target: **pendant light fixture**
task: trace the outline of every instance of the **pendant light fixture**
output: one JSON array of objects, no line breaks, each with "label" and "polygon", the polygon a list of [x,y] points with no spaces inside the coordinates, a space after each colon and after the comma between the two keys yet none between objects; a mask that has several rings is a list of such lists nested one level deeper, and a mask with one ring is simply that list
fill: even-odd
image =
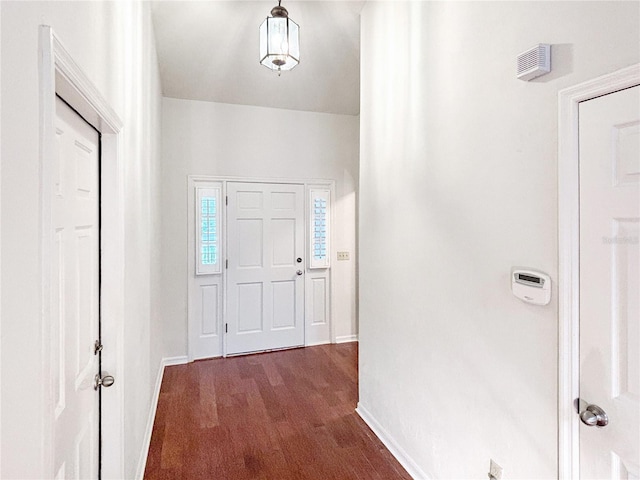
[{"label": "pendant light fixture", "polygon": [[278,6],[273,7],[271,11],[271,16],[267,17],[260,27],[260,63],[266,67],[281,74],[281,72],[293,69],[299,62],[299,26],[288,17],[288,11],[280,5],[281,0],[279,0]]}]

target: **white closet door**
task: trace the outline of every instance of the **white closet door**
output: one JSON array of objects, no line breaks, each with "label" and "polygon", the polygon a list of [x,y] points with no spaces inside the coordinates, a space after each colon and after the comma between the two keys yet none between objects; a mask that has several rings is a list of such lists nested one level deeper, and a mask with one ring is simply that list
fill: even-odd
[{"label": "white closet door", "polygon": [[[588,404],[599,406],[608,416],[608,425],[600,427],[580,423],[580,477],[584,479],[640,479],[640,254],[639,239],[640,211],[640,86],[580,103],[580,386],[581,410],[585,412]],[[588,422],[597,420],[587,411],[580,416]]]},{"label": "white closet door", "polygon": [[99,336],[99,134],[60,99],[56,99],[58,156],[54,160],[54,184],[52,190],[52,232],[54,249],[51,260],[51,297],[52,327],[55,343],[52,353],[52,371],[55,376],[54,466],[57,478],[97,479],[99,470],[99,393],[94,388],[94,378],[99,368],[99,356],[94,353],[94,343]]}]

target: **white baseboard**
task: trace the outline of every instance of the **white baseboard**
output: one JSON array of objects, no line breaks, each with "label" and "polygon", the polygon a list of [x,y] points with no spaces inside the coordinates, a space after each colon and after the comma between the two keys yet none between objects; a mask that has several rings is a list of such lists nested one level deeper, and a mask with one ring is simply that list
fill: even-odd
[{"label": "white baseboard", "polygon": [[336,345],[337,344],[342,343],[357,342],[358,340],[358,335],[356,334],[352,334],[354,335],[337,336],[335,340]]},{"label": "white baseboard", "polygon": [[411,476],[414,480],[431,480],[407,453],[397,443],[372,415],[359,403],[356,409],[358,414],[366,423],[392,454]]},{"label": "white baseboard", "polygon": [[162,359],[162,363],[161,363],[163,367],[176,365],[180,365],[188,363],[188,357],[186,356],[176,356],[174,357],[166,357]]},{"label": "white baseboard", "polygon": [[150,444],[157,408],[164,372],[166,366],[178,365],[188,363],[187,356],[178,356],[176,357],[166,357],[161,360],[157,375],[153,394],[151,400],[151,404],[146,427],[141,454],[138,464],[136,474],[136,479],[143,480],[145,470],[147,461]]},{"label": "white baseboard", "polygon": [[322,345],[328,344],[332,343],[328,340],[326,341],[321,341],[313,342],[305,344],[305,347],[317,346]]}]

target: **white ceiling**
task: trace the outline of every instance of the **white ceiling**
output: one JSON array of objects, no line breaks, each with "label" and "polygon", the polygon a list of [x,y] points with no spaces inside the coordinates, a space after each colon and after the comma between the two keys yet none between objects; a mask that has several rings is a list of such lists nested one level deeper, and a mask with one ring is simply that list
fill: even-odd
[{"label": "white ceiling", "polygon": [[355,115],[359,114],[360,14],[364,1],[282,1],[282,5],[288,9],[290,18],[300,25],[301,63],[291,71],[282,73],[281,77],[259,64],[259,27],[278,0],[236,1],[215,0],[211,1],[152,1],[152,11],[163,90],[163,94],[168,97],[319,112]]}]

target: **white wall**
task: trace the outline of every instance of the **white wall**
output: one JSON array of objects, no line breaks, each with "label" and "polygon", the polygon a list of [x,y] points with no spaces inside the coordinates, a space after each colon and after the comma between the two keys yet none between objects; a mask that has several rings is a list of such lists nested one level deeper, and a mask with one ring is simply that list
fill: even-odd
[{"label": "white wall", "polygon": [[355,302],[356,277],[355,254],[356,197],[358,172],[358,117],[352,116],[315,113],[164,98],[163,104],[162,156],[163,254],[162,304],[165,345],[168,356],[187,355],[187,175],[198,175],[300,179],[311,178],[336,180],[336,222],[334,251],[347,250],[352,253],[351,261],[331,263],[336,287],[333,312],[337,337],[357,334]]},{"label": "white wall", "polygon": [[[424,473],[432,478],[485,478],[491,457],[504,467],[504,478],[557,478],[557,289],[549,306],[541,307],[525,305],[510,294],[509,277],[511,266],[530,266],[546,272],[557,282],[557,92],[561,89],[640,61],[638,2],[368,2],[362,13],[360,219],[360,405],[371,414]],[[516,55],[537,43],[553,43],[553,73],[529,83],[515,80]]]},{"label": "white wall", "polygon": [[[2,438],[2,399],[1,390],[2,382],[2,310],[0,307],[0,441]],[[2,10],[0,7],[0,67],[2,64]],[[0,212],[2,211],[1,204],[1,187],[2,183],[1,178],[2,150],[0,147]],[[0,75],[0,110],[1,112],[2,98],[2,75]],[[2,117],[0,113],[0,145],[2,145]],[[1,246],[2,234],[1,221],[0,223],[0,264],[1,266],[1,253],[2,249]],[[0,447],[0,477],[2,473],[2,450]],[[1,287],[1,282],[2,276],[0,273],[0,299],[2,298]],[[0,266],[0,272],[2,270]]]},{"label": "white wall", "polygon": [[140,454],[152,388],[160,358],[159,342],[151,342],[152,311],[151,302],[158,297],[158,286],[150,280],[154,271],[150,260],[158,258],[158,216],[152,215],[157,198],[159,142],[160,88],[151,22],[147,4],[136,2],[3,2],[0,6],[2,12],[1,105],[2,139],[1,281],[3,286],[0,311],[3,320],[1,342],[2,391],[1,434],[2,478],[49,478],[52,474],[44,470],[43,459],[51,445],[42,445],[43,413],[45,409],[43,394],[43,359],[41,354],[40,241],[39,221],[40,217],[38,25],[51,25],[65,46],[124,122],[124,140],[123,144],[125,205],[125,314],[124,371],[130,374],[117,380],[124,383],[125,459],[124,477],[133,478]]}]

